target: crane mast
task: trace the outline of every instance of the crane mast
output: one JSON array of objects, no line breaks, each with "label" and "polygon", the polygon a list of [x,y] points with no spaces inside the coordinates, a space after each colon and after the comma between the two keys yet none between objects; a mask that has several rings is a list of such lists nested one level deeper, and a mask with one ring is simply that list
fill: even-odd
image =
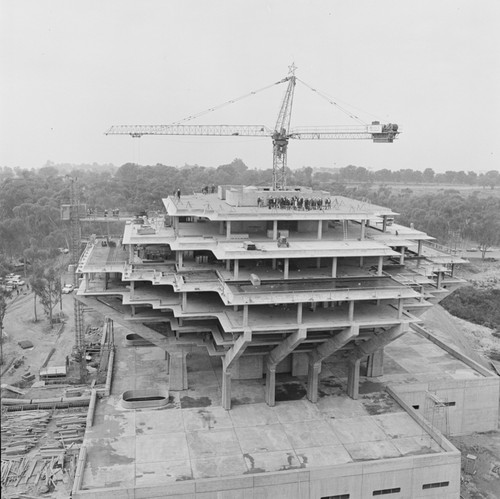
[{"label": "crane mast", "polygon": [[[376,143],[392,143],[399,133],[397,124],[382,124],[377,121],[363,125],[340,127],[326,127],[290,128],[291,116],[294,94],[297,78],[295,74],[296,67],[293,63],[289,68],[289,75],[273,85],[288,83],[275,126],[273,131],[265,125],[181,125],[177,122],[170,125],[116,125],[109,128],[104,134],[109,135],[129,135],[137,139],[145,135],[185,135],[271,137],[273,146],[273,162],[272,187],[274,191],[286,189],[287,152],[289,139],[314,140],[330,140],[369,139]],[[231,100],[224,104],[193,116],[180,121],[188,121],[235,101]],[[242,97],[247,97],[256,93],[256,91]]]},{"label": "crane mast", "polygon": [[273,190],[282,190],[286,189],[286,179],[287,151],[289,139],[289,133],[294,92],[296,82],[296,78],[294,74],[294,69],[292,69],[292,76],[288,77],[288,84],[272,137],[273,147],[273,175],[272,184]]}]

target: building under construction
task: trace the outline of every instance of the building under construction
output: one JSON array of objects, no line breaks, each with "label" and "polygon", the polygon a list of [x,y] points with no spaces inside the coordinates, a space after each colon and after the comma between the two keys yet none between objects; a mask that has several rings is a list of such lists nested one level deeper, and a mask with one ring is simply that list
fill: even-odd
[{"label": "building under construction", "polygon": [[303,187],[267,188],[226,185],[213,193],[177,194],[163,199],[166,213],[127,221],[122,240],[104,246],[98,237],[90,241],[77,267],[82,277],[76,298],[114,323],[116,348],[111,396],[98,402],[92,428],[87,432],[75,496],[93,498],[111,497],[234,498],[360,499],[369,497],[459,499],[461,455],[445,437],[495,429],[498,419],[499,378],[442,342],[423,326],[420,315],[463,282],[454,276],[454,267],[464,261],[437,249],[426,233],[396,224],[391,209]]}]

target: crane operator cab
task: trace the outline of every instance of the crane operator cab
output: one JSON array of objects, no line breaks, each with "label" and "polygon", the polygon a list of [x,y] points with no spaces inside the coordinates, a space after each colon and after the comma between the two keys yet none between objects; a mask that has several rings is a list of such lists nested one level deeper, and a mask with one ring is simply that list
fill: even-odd
[{"label": "crane operator cab", "polygon": [[378,122],[374,120],[370,128],[379,128],[380,130],[372,131],[372,138],[374,143],[392,143],[398,134],[398,124],[390,124],[392,123],[382,125]]}]

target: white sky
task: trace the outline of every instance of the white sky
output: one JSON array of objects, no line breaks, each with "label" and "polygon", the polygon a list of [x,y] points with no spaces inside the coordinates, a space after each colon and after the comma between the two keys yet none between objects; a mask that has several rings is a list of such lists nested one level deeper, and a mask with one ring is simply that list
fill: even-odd
[{"label": "white sky", "polygon": [[[367,123],[374,119],[398,124],[403,132],[394,144],[375,144],[369,141],[289,141],[288,163],[291,168],[357,165],[370,168],[484,171],[500,168],[500,0],[134,0],[0,0],[0,166],[40,167],[47,161],[75,163],[113,163],[118,166],[128,161],[151,164],[219,166],[241,157],[250,168],[272,167],[272,143],[266,138],[206,137],[144,137],[139,140],[123,136],[105,136],[103,132],[113,124],[166,124],[271,84],[288,75],[288,66],[295,61],[299,78],[350,108]],[[273,128],[286,86],[283,84],[190,123],[197,124],[263,124]],[[356,124],[298,82],[291,126]]]}]

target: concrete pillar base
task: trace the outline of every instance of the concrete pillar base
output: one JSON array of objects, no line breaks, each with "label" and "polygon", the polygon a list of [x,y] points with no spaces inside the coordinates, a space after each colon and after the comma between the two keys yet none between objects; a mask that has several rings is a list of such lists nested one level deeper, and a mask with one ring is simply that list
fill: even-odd
[{"label": "concrete pillar base", "polygon": [[231,410],[231,379],[232,375],[231,370],[227,369],[227,370],[223,369],[222,378],[222,407],[226,410]]},{"label": "concrete pillar base", "polygon": [[271,367],[266,366],[266,381],[265,400],[268,406],[275,406],[275,399],[276,377],[276,366]]},{"label": "concrete pillar base", "polygon": [[309,361],[308,374],[307,397],[311,402],[316,403],[318,400],[319,373],[321,372],[321,362],[315,362]]},{"label": "concrete pillar base", "polygon": [[359,387],[360,365],[361,360],[356,360],[354,361],[350,361],[348,365],[347,393],[352,399],[357,399],[359,396]]},{"label": "concrete pillar base", "polygon": [[187,366],[186,358],[188,353],[180,349],[179,351],[174,351],[169,353],[169,389],[173,391],[178,391],[188,389]]}]

